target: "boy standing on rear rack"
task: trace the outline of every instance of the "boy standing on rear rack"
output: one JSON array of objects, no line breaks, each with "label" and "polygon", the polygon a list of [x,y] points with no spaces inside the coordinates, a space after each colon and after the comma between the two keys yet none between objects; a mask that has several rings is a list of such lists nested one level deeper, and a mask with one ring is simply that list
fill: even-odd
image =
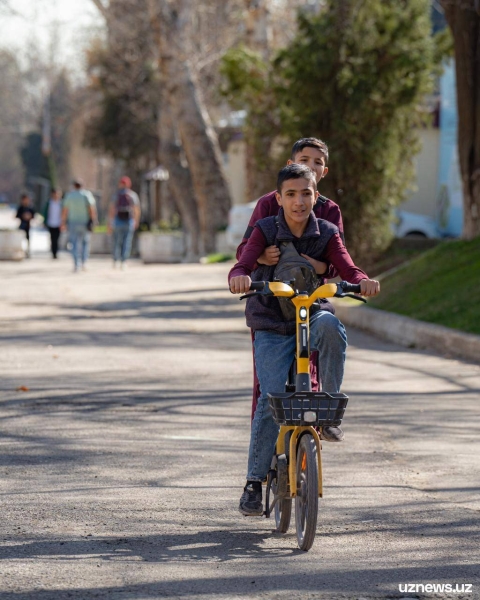
[{"label": "boy standing on rear rack", "polygon": [[[328,167],[329,151],[326,143],[317,138],[309,137],[297,140],[293,145],[290,158],[286,164],[300,164],[310,167],[315,173],[318,186],[323,178],[327,176],[329,170]],[[251,217],[243,239],[237,249],[236,257],[239,262],[244,249],[257,221],[268,216],[276,216],[279,210],[279,206],[276,199],[275,190],[259,198]],[[343,242],[343,222],[340,207],[334,202],[318,193],[313,209],[316,217],[330,222],[337,226]],[[258,260],[258,264],[272,266],[277,264],[280,256],[278,246],[272,245],[267,247]],[[318,261],[314,266],[317,274],[324,278],[332,278],[337,276],[335,269],[330,265]],[[318,360],[317,353],[313,352],[311,358],[312,389],[316,389],[320,378],[318,370]],[[252,402],[252,419],[255,412],[257,401],[260,395],[259,382],[254,368],[254,386]],[[336,441],[325,433],[322,439],[329,441]]]},{"label": "boy standing on rear rack", "polygon": [[[337,227],[328,221],[317,219],[312,211],[316,198],[316,175],[308,166],[291,164],[282,169],[278,174],[276,199],[280,207],[277,222],[275,217],[267,217],[257,222],[244,248],[240,259],[229,272],[229,283],[231,291],[238,294],[248,292],[252,281],[272,281],[275,267],[256,263],[266,248],[268,240],[274,238],[278,241],[291,241],[298,253],[316,261],[325,262],[333,266],[344,280],[361,285],[361,293],[365,296],[375,296],[380,290],[379,282],[369,279],[367,275],[354,264],[342,241]],[[277,298],[258,296],[248,298],[246,309],[246,323],[254,332],[254,357],[261,393],[252,424],[248,461],[247,482],[240,500],[239,512],[247,516],[261,516],[263,511],[261,482],[266,478],[278,435],[279,428],[269,410],[267,393],[283,391],[295,353],[295,320],[286,321]],[[339,392],[343,378],[347,342],[345,329],[338,319],[328,310],[328,301],[312,305],[310,312],[310,337],[312,350],[318,350],[322,369],[322,390],[333,394]],[[344,438],[342,429],[331,427],[329,434],[338,441]]]}]

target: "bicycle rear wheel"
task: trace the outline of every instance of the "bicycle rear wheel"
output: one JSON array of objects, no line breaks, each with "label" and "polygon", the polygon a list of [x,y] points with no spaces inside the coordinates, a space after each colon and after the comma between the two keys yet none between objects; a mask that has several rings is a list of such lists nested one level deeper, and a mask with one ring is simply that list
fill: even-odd
[{"label": "bicycle rear wheel", "polygon": [[315,441],[312,435],[307,433],[301,438],[297,453],[296,483],[295,510],[296,531],[299,548],[305,551],[309,550],[313,544],[315,538],[318,512],[318,472],[317,449]]},{"label": "bicycle rear wheel", "polygon": [[[275,516],[276,530],[281,533],[286,533],[290,525],[292,505],[292,499],[287,497],[278,497],[279,493],[283,496],[287,495],[288,491],[288,467],[285,455],[282,455],[277,458],[276,468],[269,471],[267,482],[266,501],[268,517],[273,510]],[[277,499],[275,503],[275,496]]]}]

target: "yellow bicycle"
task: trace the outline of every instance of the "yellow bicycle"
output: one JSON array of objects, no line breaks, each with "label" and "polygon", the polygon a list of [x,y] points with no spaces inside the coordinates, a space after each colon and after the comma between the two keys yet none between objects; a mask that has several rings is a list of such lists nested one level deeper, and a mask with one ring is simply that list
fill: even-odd
[{"label": "yellow bicycle", "polygon": [[296,291],[292,286],[294,282],[262,282],[252,282],[249,294],[242,295],[241,299],[250,297],[255,294],[289,298],[296,308],[296,354],[285,392],[267,393],[274,419],[280,428],[275,451],[267,478],[265,515],[268,519],[273,511],[275,518],[277,532],[286,533],[290,525],[293,498],[295,502],[295,519],[298,544],[300,549],[307,551],[312,547],[316,532],[318,509],[318,498],[323,496],[321,450],[321,427],[326,426],[340,426],[348,400],[347,395],[340,393],[312,392],[309,367],[310,348],[309,343],[309,309],[317,299],[336,297],[341,298],[350,297],[365,302],[364,298],[353,294],[360,292],[360,285],[343,282],[326,284],[319,287],[310,295]]}]

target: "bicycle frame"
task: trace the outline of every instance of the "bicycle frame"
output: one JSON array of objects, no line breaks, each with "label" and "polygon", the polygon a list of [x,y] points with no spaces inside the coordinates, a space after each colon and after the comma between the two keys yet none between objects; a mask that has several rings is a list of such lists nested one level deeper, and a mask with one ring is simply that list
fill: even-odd
[{"label": "bicycle frame", "polygon": [[[281,282],[269,282],[269,289],[275,296],[290,298],[296,309],[296,359],[297,363],[296,386],[296,391],[311,391],[311,382],[309,366],[310,346],[309,314],[311,305],[319,298],[333,297],[337,292],[337,284],[325,284],[316,289],[312,295],[305,293],[296,295],[291,286]],[[318,496],[323,498],[323,485],[321,451],[322,447],[317,430],[311,426],[281,426],[276,448],[276,454],[286,454],[286,439],[288,432],[292,432],[289,441],[289,467],[289,482],[295,482],[297,463],[297,445],[302,435],[307,432],[314,438],[317,449],[318,471]],[[294,498],[298,492],[291,484],[290,489],[290,498]]]},{"label": "bicycle frame", "polygon": [[[364,301],[360,296],[351,295],[346,292],[360,293],[361,285],[342,282],[335,284],[325,284],[317,288],[310,296],[305,292],[299,292],[286,282],[252,282],[250,289],[254,292],[241,297],[246,299],[257,292],[272,296],[288,298],[295,305],[296,319],[296,368],[295,391],[268,393],[269,404],[276,422],[281,425],[270,470],[267,478],[266,509],[264,514],[268,518],[274,509],[277,531],[286,533],[290,524],[292,501],[295,497],[295,517],[298,543],[301,550],[310,550],[315,537],[318,508],[318,497],[323,498],[323,485],[321,452],[322,446],[318,430],[323,424],[335,426],[341,422],[348,398],[344,393],[312,392],[309,364],[310,352],[310,331],[309,322],[310,308],[318,298],[349,297]],[[269,502],[273,492],[273,503]]]},{"label": "bicycle frame", "polygon": [[320,298],[329,298],[334,297],[337,292],[337,284],[325,284],[317,288],[311,296],[306,293],[301,293],[296,296],[294,291],[291,286],[281,282],[269,282],[269,290],[277,297],[285,297],[290,298],[296,309],[296,350],[297,364],[296,391],[311,391],[311,382],[309,368],[310,346],[309,317],[309,312],[310,308],[315,301]]}]

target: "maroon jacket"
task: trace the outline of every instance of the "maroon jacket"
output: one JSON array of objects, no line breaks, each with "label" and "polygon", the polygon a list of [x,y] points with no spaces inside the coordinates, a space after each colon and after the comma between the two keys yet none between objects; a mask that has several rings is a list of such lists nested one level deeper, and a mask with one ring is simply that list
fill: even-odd
[{"label": "maroon jacket", "polygon": [[[236,256],[237,261],[240,261],[245,246],[253,231],[256,222],[263,218],[270,216],[276,216],[279,212],[279,206],[275,196],[276,190],[263,196],[259,199],[253,212],[243,239],[237,249]],[[339,206],[331,200],[325,197],[320,195],[317,200],[313,208],[316,217],[330,222],[337,226],[342,240],[344,243],[344,234],[342,216]],[[327,279],[336,277],[337,273],[333,266],[330,266],[324,276]]]},{"label": "maroon jacket", "polygon": [[[323,260],[334,265],[343,279],[352,283],[359,283],[363,279],[368,278],[367,274],[355,266],[339,235],[337,228],[324,220],[317,220],[312,212],[307,223],[306,229],[300,238],[296,238],[291,232],[284,218],[283,210],[279,211],[278,230],[273,217],[262,219],[256,225],[251,236],[248,241],[241,259],[233,266],[228,275],[229,282],[233,276],[247,275],[251,276],[253,281],[264,280],[272,281],[274,267],[268,267],[261,265],[257,268],[256,261],[267,246],[269,236],[264,232],[273,229],[279,239],[293,242],[297,252],[309,255],[318,260]],[[295,321],[286,322],[282,314],[278,301],[274,298],[263,298],[260,296],[249,298],[246,309],[247,325],[252,329],[256,330],[265,329],[275,331],[284,335],[291,335],[295,333]],[[324,310],[330,310],[321,304],[311,309]]]}]

